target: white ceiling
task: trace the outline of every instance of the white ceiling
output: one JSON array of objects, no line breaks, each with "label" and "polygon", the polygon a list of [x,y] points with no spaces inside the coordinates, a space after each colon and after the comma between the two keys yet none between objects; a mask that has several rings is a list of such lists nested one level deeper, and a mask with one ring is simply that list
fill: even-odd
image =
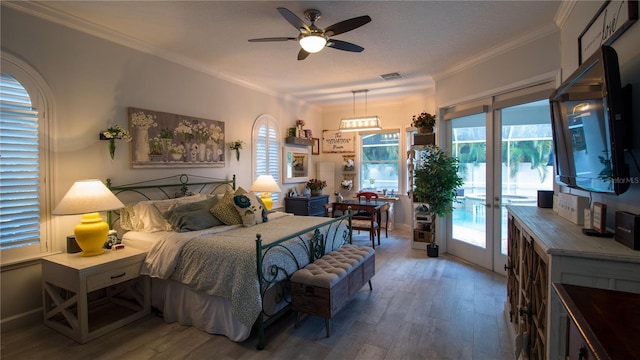
[{"label": "white ceiling", "polygon": [[[12,6],[78,29],[150,52],[227,79],[270,92],[299,99],[323,107],[352,100],[354,90],[369,89],[368,99],[404,97],[433,87],[433,78],[499,52],[501,48],[522,42],[531,37],[558,29],[554,19],[561,6],[561,1],[46,1],[42,2],[15,2]],[[296,60],[299,46],[295,41],[259,43],[249,43],[247,39],[265,37],[295,37],[299,33],[277,12],[276,7],[286,7],[304,20],[304,9],[319,9],[323,17],[315,24],[321,28],[357,16],[370,15],[372,22],[334,38],[364,46],[364,52],[354,53],[328,48],[301,61]],[[380,75],[399,71],[403,78],[389,81],[383,80]]]}]

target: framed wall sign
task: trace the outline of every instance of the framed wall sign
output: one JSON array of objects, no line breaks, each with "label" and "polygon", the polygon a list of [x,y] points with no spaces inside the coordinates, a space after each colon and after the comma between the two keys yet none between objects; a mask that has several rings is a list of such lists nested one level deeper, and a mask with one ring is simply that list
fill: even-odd
[{"label": "framed wall sign", "polygon": [[606,205],[598,202],[593,202],[593,229],[600,233],[606,233]]},{"label": "framed wall sign", "polygon": [[330,130],[323,130],[322,139],[322,149],[324,153],[351,153],[355,152],[355,148],[356,132],[345,132]]},{"label": "framed wall sign", "polygon": [[605,2],[585,28],[578,38],[579,54],[579,65],[602,45],[610,45],[628,28],[638,19],[638,0],[609,0]]},{"label": "framed wall sign", "polygon": [[319,155],[320,151],[320,142],[319,138],[312,138],[313,142],[312,149],[312,155]]}]

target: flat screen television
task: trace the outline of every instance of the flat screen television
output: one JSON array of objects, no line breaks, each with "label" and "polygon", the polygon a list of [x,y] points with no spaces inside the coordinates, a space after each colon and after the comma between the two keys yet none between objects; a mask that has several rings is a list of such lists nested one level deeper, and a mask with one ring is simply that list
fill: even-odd
[{"label": "flat screen television", "polygon": [[608,46],[602,46],[598,51],[587,59],[550,97],[556,178],[556,182],[574,188],[600,193],[621,194],[629,188],[629,168],[625,162],[624,151],[628,147],[625,132],[630,132],[630,127],[625,128],[630,114],[625,114],[625,91],[621,86],[620,73],[617,55],[614,49]]}]

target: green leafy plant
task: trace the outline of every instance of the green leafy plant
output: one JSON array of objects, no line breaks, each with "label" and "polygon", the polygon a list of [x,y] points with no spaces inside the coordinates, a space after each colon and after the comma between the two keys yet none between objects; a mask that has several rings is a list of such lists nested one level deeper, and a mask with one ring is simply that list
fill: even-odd
[{"label": "green leafy plant", "polygon": [[414,185],[413,194],[416,200],[427,204],[431,215],[431,246],[436,246],[435,237],[435,222],[436,216],[444,216],[451,213],[454,209],[453,203],[457,202],[456,195],[456,190],[463,185],[463,180],[458,174],[459,163],[457,158],[452,157],[443,150],[434,145],[427,145],[421,155],[421,158],[414,171]]}]

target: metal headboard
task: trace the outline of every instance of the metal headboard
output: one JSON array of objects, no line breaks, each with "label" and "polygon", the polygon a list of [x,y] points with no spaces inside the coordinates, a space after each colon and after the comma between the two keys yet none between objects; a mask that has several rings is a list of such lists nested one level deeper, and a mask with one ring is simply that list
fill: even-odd
[{"label": "metal headboard", "polygon": [[[228,188],[236,190],[236,176],[234,173],[231,179],[226,179],[214,178],[196,175],[185,174],[181,174],[167,177],[143,181],[122,185],[114,186],[109,178],[106,181],[106,185],[114,194],[120,198],[127,194],[133,194],[138,197],[138,200],[155,200],[159,198],[169,199],[182,197],[191,195],[195,193],[203,193],[212,194]],[[119,216],[119,211],[111,211],[107,213],[107,221],[111,228],[117,219],[113,219],[114,215]]]}]

